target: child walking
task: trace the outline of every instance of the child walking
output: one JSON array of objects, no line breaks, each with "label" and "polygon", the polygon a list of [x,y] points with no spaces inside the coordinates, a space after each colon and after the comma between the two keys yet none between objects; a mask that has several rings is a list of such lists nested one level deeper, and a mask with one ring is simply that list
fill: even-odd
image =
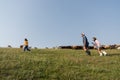
[{"label": "child walking", "polygon": [[25,50],[30,51],[29,47],[28,46],[28,42],[27,38],[25,38],[24,43],[24,51],[27,51]]},{"label": "child walking", "polygon": [[95,42],[92,42],[92,43],[97,50],[101,57],[102,56],[104,55],[105,57],[107,54],[105,51],[101,50],[101,45],[99,41],[98,41],[96,37],[93,37],[93,41]]}]

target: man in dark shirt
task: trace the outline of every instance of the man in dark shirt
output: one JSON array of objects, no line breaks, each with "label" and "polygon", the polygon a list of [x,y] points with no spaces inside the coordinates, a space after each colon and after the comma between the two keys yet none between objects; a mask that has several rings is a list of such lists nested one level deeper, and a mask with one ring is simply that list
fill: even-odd
[{"label": "man in dark shirt", "polygon": [[83,39],[83,49],[86,53],[87,55],[91,55],[90,51],[89,50],[89,43],[87,38],[83,32],[81,35]]}]

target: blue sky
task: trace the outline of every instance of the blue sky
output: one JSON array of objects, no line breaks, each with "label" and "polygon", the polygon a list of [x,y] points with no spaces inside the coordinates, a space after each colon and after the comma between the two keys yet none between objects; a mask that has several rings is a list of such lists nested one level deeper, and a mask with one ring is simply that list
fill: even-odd
[{"label": "blue sky", "polygon": [[2,46],[4,47],[8,45],[12,45],[14,47],[19,47],[19,45],[23,44],[24,38],[28,38],[29,42],[29,45],[33,47],[38,47],[42,48],[47,47],[51,47],[65,45],[82,45],[82,39],[80,33],[84,32],[88,38],[89,42],[91,43],[93,35],[94,36],[96,36],[102,44],[120,44],[120,36],[119,38],[120,30],[120,0],[0,0],[0,44],[1,48]]}]

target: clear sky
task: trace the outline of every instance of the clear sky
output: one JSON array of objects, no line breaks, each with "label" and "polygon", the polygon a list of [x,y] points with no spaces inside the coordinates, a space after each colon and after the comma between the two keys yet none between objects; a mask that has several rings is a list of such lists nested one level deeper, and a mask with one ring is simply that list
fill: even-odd
[{"label": "clear sky", "polygon": [[24,38],[28,38],[29,42],[29,45],[33,47],[38,47],[42,48],[47,47],[52,47],[64,45],[82,45],[82,39],[80,33],[84,32],[88,38],[89,42],[91,43],[93,35],[94,36],[96,36],[101,43],[104,44],[120,44],[120,0],[0,0],[0,46],[3,47],[10,45],[14,47],[19,47],[24,42]]}]

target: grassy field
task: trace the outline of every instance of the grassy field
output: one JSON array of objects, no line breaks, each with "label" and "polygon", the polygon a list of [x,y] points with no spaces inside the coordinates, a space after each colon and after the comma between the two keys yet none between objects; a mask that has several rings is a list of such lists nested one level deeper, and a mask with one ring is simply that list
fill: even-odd
[{"label": "grassy field", "polygon": [[109,56],[99,56],[99,55],[96,50],[91,50],[92,56],[86,56],[86,55],[83,50],[73,50],[49,49],[35,49],[30,52],[24,52],[20,49],[4,48],[0,48],[0,80],[120,80],[120,50],[107,50],[107,53],[109,53]]}]

